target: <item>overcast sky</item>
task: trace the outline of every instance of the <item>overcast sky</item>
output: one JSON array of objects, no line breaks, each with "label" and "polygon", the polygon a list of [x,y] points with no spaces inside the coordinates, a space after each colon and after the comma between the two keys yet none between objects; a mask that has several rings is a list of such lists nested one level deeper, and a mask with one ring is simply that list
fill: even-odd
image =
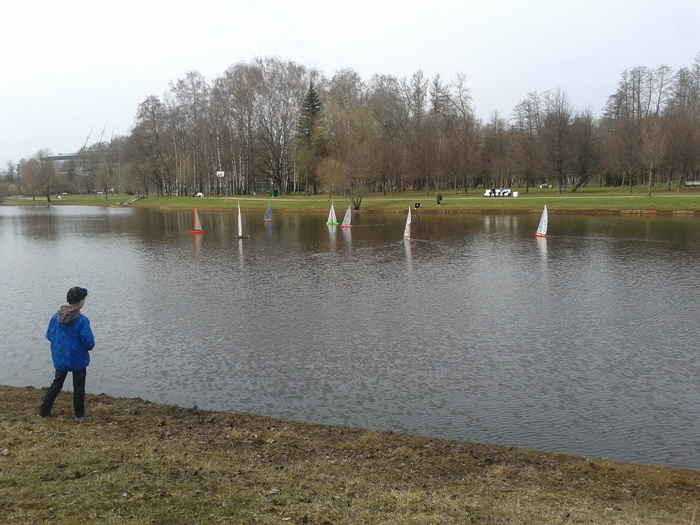
[{"label": "overcast sky", "polygon": [[210,81],[222,75],[229,66],[258,57],[275,56],[319,70],[328,77],[343,67],[356,70],[365,81],[376,73],[408,77],[420,69],[428,79],[438,74],[447,82],[458,73],[466,74],[477,116],[485,121],[497,110],[501,117],[510,118],[513,108],[532,91],[565,90],[576,110],[590,107],[597,116],[615,88],[623,71],[637,66],[689,68],[700,51],[700,0],[435,0],[431,2],[408,0],[360,0],[340,2],[333,0],[151,0],[108,2],[77,0],[25,0],[21,2],[3,2],[0,11],[0,170],[10,160],[16,162],[46,148],[55,154],[77,151],[88,139],[88,144],[130,133],[139,103],[150,95],[163,95],[171,81],[184,77],[188,71],[198,71]]}]

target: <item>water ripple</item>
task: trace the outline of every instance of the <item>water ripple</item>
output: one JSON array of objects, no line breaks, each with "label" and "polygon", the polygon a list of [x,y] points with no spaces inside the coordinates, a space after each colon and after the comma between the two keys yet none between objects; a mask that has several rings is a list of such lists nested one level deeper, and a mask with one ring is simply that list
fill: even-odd
[{"label": "water ripple", "polygon": [[78,283],[91,289],[86,308],[98,340],[88,378],[90,391],[212,409],[253,412],[293,419],[402,431],[431,436],[507,444],[625,460],[700,468],[699,342],[694,319],[699,297],[695,268],[700,249],[696,222],[682,218],[637,219],[558,217],[547,240],[532,238],[537,216],[488,217],[421,215],[415,220],[413,241],[402,241],[402,215],[361,214],[351,232],[329,229],[318,215],[283,214],[270,226],[251,216],[244,219],[250,239],[236,241],[233,216],[203,213],[204,236],[188,234],[190,213],[131,210],[0,210],[0,253],[3,297],[23,310],[4,313],[1,383],[42,386],[48,382],[48,348],[43,336],[46,324],[68,287]]}]

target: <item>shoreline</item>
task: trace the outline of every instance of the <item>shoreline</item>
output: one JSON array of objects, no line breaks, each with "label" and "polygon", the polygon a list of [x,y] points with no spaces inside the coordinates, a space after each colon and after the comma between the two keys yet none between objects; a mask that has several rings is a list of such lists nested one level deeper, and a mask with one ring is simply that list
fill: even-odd
[{"label": "shoreline", "polygon": [[492,524],[587,523],[692,524],[700,518],[700,470],[635,464],[519,448],[290,421],[249,414],[216,412],[152,403],[144,400],[87,394],[88,419],[77,422],[72,417],[71,393],[63,392],[56,401],[54,418],[40,419],[35,414],[43,392],[37,388],[0,386],[0,489],[4,519],[14,523],[78,523],[88,521],[104,523],[283,523],[318,524],[393,523],[424,525],[477,523]]}]

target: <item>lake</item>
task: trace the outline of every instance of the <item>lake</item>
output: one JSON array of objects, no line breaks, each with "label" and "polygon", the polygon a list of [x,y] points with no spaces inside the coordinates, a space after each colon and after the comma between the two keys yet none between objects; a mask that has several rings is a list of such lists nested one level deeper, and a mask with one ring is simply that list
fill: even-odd
[{"label": "lake", "polygon": [[90,318],[97,342],[87,380],[87,391],[220,411],[251,412],[280,418],[532,448],[627,461],[700,469],[700,333],[698,329],[700,224],[698,217],[567,216],[550,209],[549,238],[534,238],[539,215],[481,215],[418,212],[413,218],[413,240],[403,241],[405,213],[355,213],[351,229],[327,226],[326,214],[274,212],[273,223],[262,223],[263,213],[243,213],[244,240],[236,239],[236,214],[232,211],[200,211],[204,234],[192,235],[192,212],[100,207],[0,207],[0,287],[3,297],[0,384],[45,387],[53,376],[45,327],[72,285],[90,289],[84,312]]}]

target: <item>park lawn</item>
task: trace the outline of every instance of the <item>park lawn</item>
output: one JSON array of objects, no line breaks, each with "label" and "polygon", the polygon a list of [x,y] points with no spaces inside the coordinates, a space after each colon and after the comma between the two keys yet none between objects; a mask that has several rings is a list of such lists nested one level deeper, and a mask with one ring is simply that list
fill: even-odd
[{"label": "park lawn", "polygon": [[[387,195],[374,193],[363,197],[359,211],[386,212],[403,212],[420,201],[422,212],[462,213],[539,213],[546,203],[551,213],[621,213],[700,214],[700,188],[683,188],[680,192],[656,186],[651,196],[647,196],[646,187],[634,187],[631,193],[628,188],[604,188],[594,187],[580,188],[576,193],[566,192],[558,194],[556,189],[531,188],[526,194],[521,190],[518,197],[483,197],[483,190],[472,190],[468,192],[442,192],[443,198],[442,206],[436,206],[435,193],[409,191]],[[131,203],[131,207],[169,209],[191,209],[194,205],[203,210],[232,210],[239,201],[243,210],[259,211],[271,204],[275,211],[293,211],[324,212],[328,210],[332,201],[338,212],[347,207],[351,200],[346,196],[313,195],[284,195],[276,197],[259,195],[187,197],[164,197],[150,196]],[[112,194],[108,195],[65,195],[59,200],[53,198],[49,204],[45,197],[6,198],[4,205],[44,206],[49,205],[76,205],[111,206],[122,205],[130,199],[129,195]]]}]

